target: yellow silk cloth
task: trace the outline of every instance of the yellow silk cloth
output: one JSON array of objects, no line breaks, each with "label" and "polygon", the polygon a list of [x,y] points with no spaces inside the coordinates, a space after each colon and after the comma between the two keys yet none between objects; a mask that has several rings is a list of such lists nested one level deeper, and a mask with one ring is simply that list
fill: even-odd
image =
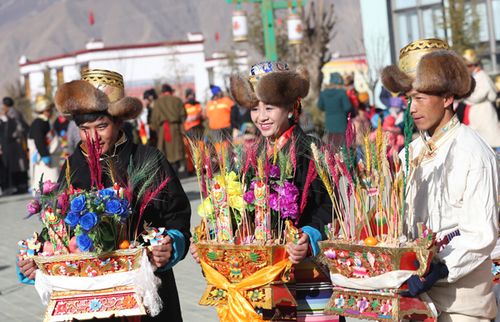
[{"label": "yellow silk cloth", "polygon": [[244,291],[262,287],[276,280],[276,278],[292,265],[288,258],[270,266],[266,267],[245,278],[238,283],[234,284],[230,283],[224,276],[201,259],[201,265],[207,281],[214,286],[227,292],[227,304],[217,306],[217,310],[219,317],[222,322],[237,322],[244,321],[257,322],[264,321],[260,315],[256,313],[254,308],[250,302],[243,296]]}]

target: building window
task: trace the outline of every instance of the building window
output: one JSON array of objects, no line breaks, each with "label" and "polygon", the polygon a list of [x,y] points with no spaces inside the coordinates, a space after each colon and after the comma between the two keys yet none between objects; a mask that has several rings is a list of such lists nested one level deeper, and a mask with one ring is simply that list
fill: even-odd
[{"label": "building window", "polygon": [[397,9],[402,9],[414,7],[417,5],[416,0],[395,0],[395,4],[394,8]]}]

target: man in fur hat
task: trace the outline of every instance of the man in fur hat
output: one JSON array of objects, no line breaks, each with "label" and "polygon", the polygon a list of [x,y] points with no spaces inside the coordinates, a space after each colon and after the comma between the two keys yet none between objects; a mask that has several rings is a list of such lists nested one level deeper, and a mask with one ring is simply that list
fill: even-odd
[{"label": "man in fur hat", "polygon": [[[154,227],[166,227],[168,236],[158,246],[154,246],[150,254],[150,261],[157,269],[155,274],[162,280],[158,292],[163,302],[163,310],[155,317],[142,317],[140,321],[182,321],[180,306],[172,266],[184,257],[189,247],[191,210],[189,201],[170,164],[158,150],[149,146],[135,144],[119,129],[123,121],[136,118],[142,110],[142,105],[139,99],[124,96],[123,78],[120,74],[110,71],[93,69],[85,71],[82,75],[82,79],[63,84],[58,89],[55,96],[56,107],[63,114],[72,116],[79,129],[82,142],[86,140],[88,135],[96,136],[102,150],[101,163],[103,167],[102,181],[105,187],[110,187],[116,182],[121,184],[128,182],[127,168],[148,163],[157,164],[159,176],[153,186],[158,186],[160,177],[170,177],[166,187],[145,210],[140,220],[137,215],[131,217],[131,227],[143,227],[146,223]],[[91,175],[86,159],[87,152],[86,145],[81,143],[69,159],[71,184],[76,189],[91,189]],[[18,265],[23,276],[33,280],[36,268],[32,259],[23,260],[19,259]],[[131,206],[134,213],[138,214],[140,205],[137,200],[135,190]],[[64,167],[59,181],[62,185],[65,181]],[[114,179],[109,173],[114,173]]]},{"label": "man in fur hat", "polygon": [[[439,321],[488,321],[495,317],[497,306],[493,292],[490,254],[496,242],[498,233],[498,176],[495,156],[488,144],[478,133],[459,122],[453,111],[453,101],[468,97],[474,88],[474,83],[462,58],[450,50],[445,42],[438,39],[427,39],[413,42],[401,50],[399,66],[387,66],[382,72],[382,82],[389,91],[406,93],[410,101],[410,112],[420,136],[411,143],[410,148],[407,199],[410,235],[418,222],[423,222],[437,234],[439,251],[426,276],[421,278],[415,275],[408,280],[408,295],[415,296],[426,291],[440,312]],[[400,159],[406,162],[403,152]]]}]

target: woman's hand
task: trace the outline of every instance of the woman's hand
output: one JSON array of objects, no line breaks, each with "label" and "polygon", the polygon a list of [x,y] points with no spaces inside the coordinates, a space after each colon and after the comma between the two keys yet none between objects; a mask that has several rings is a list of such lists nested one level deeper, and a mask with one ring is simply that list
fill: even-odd
[{"label": "woman's hand", "polygon": [[289,258],[290,260],[293,264],[297,264],[301,262],[307,255],[309,248],[309,237],[308,235],[304,233],[299,239],[296,245],[290,241],[287,245],[287,250],[289,254]]},{"label": "woman's hand", "polygon": [[153,246],[151,251],[150,258],[150,262],[158,268],[162,267],[166,265],[170,259],[172,254],[172,242],[173,242],[171,237],[167,235],[166,237],[159,242],[159,245]]},{"label": "woman's hand", "polygon": [[37,268],[36,264],[32,258],[23,258],[22,256],[18,256],[18,260],[17,264],[22,274],[26,277],[32,280],[36,279],[35,278],[35,272]]},{"label": "woman's hand", "polygon": [[193,238],[190,238],[190,252],[195,261],[199,264],[200,264],[200,261],[199,256],[197,250],[197,248],[193,240]]}]

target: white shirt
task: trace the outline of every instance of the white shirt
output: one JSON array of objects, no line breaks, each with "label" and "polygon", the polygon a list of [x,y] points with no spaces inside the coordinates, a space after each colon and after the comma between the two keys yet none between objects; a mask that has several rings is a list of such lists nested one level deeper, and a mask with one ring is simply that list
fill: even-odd
[{"label": "white shirt", "polygon": [[[471,272],[482,263],[488,260],[497,240],[498,232],[498,171],[494,152],[484,140],[473,130],[457,121],[455,116],[444,128],[443,136],[435,142],[434,151],[423,158],[419,165],[411,169],[408,183],[407,208],[411,226],[415,228],[415,223],[423,222],[436,233],[438,240],[458,229],[461,234],[453,238],[437,256],[449,269],[448,283],[452,283]],[[425,138],[419,137],[410,144],[410,160],[416,160],[423,149],[427,149]],[[400,155],[404,164],[404,150]]]}]

